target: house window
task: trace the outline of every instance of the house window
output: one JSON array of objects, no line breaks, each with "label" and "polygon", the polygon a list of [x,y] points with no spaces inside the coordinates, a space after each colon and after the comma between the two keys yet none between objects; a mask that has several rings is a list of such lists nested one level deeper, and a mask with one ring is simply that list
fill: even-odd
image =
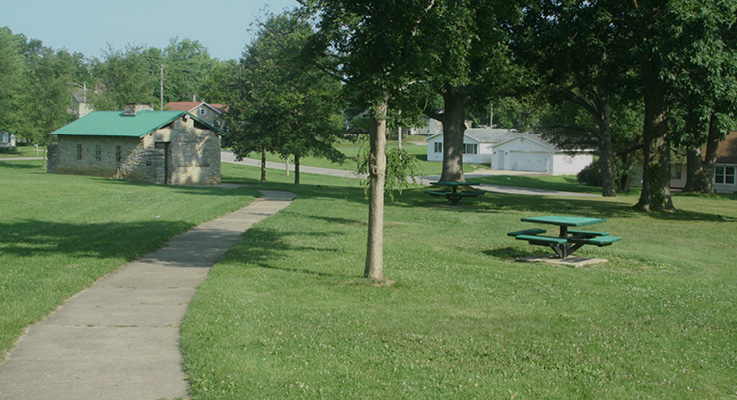
[{"label": "house window", "polygon": [[434,152],[437,153],[442,153],[443,149],[443,143],[441,142],[435,142],[434,145]]},{"label": "house window", "polygon": [[676,164],[671,166],[671,179],[677,180],[681,180],[682,178],[682,167],[680,164]]},{"label": "house window", "polygon": [[116,162],[120,163],[122,160],[122,150],[120,145],[116,145],[115,153],[116,161]]},{"label": "house window", "polygon": [[80,160],[82,159],[83,155],[83,149],[82,144],[77,144],[77,159]]},{"label": "house window", "polygon": [[204,107],[199,109],[199,115],[202,116],[206,115],[206,109]]},{"label": "house window", "polygon": [[471,144],[465,143],[467,144],[464,144],[463,154],[478,154],[478,144]]},{"label": "house window", "polygon": [[97,144],[95,147],[95,160],[97,161],[101,161],[102,159],[102,149],[100,144]]},{"label": "house window", "polygon": [[737,173],[737,167],[731,166],[716,166],[715,171],[714,184],[723,184],[734,185],[736,181],[735,180]]}]

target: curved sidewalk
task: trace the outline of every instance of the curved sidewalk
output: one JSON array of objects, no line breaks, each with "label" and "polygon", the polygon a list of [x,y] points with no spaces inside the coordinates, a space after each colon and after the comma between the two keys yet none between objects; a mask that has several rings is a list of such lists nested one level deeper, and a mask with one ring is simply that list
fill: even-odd
[{"label": "curved sidewalk", "polygon": [[73,297],[42,321],[30,327],[0,367],[0,398],[5,400],[26,399],[132,399],[136,400],[186,398],[188,385],[185,379],[179,345],[179,327],[188,305],[199,284],[205,280],[209,269],[234,245],[241,241],[241,235],[254,224],[274,214],[289,205],[296,195],[287,192],[263,191],[264,196],[238,211],[200,225],[173,239],[163,248],[148,254],[123,266]]}]

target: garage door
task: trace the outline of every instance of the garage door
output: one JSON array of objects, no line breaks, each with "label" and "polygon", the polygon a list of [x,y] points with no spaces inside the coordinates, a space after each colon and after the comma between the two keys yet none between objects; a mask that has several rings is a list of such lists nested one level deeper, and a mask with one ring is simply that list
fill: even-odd
[{"label": "garage door", "polygon": [[525,152],[513,152],[515,151],[509,153],[509,165],[511,170],[537,172],[548,172],[548,159],[549,155],[545,153]]}]

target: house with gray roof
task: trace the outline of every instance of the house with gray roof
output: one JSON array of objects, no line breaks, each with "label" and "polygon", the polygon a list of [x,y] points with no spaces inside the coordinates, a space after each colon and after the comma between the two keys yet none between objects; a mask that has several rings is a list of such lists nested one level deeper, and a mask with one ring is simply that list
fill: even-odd
[{"label": "house with gray roof", "polygon": [[122,111],[96,111],[67,125],[52,133],[53,142],[48,149],[48,173],[88,175],[160,184],[187,185],[208,185],[220,183],[220,132],[209,124],[184,111],[155,111],[149,104],[130,104]]}]

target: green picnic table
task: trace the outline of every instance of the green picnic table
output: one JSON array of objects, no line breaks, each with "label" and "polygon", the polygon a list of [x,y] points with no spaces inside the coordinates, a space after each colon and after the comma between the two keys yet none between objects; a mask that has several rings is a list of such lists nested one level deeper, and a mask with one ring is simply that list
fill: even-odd
[{"label": "green picnic table", "polygon": [[431,182],[431,184],[439,189],[425,190],[424,192],[432,196],[443,197],[450,201],[451,205],[457,205],[462,198],[469,197],[476,197],[484,194],[484,191],[476,190],[458,190],[461,188],[471,188],[472,183],[464,182],[445,182],[440,181],[436,182]]},{"label": "green picnic table", "polygon": [[600,218],[578,217],[550,215],[546,216],[522,218],[520,221],[541,224],[554,225],[559,227],[559,233],[557,237],[551,236],[544,236],[545,230],[537,228],[507,233],[519,240],[525,240],[534,245],[540,245],[549,247],[553,249],[558,257],[562,259],[566,258],[575,251],[585,245],[607,246],[622,239],[621,237],[613,236],[606,232],[602,232],[570,229],[572,227],[578,227],[592,225],[606,222],[608,220]]}]

